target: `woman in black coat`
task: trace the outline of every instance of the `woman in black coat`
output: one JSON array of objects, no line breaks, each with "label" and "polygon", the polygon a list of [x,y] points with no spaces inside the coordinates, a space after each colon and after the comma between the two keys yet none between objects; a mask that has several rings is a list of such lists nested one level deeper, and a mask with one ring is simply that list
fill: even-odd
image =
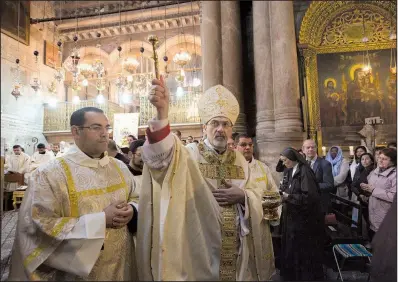
[{"label": "woman in black coat", "polygon": [[281,155],[281,159],[284,165],[288,168],[287,179],[284,183],[281,188],[283,203],[282,219],[281,223],[282,227],[281,275],[285,281],[318,281],[324,279],[323,266],[323,260],[324,216],[322,212],[320,190],[313,172],[303,157],[297,151],[292,148],[286,148]]}]

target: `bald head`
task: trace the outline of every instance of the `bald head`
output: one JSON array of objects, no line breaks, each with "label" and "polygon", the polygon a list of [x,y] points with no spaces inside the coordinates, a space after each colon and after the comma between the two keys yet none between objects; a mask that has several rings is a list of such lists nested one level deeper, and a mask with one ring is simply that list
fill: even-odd
[{"label": "bald head", "polygon": [[307,157],[307,158],[312,159],[317,155],[317,147],[315,141],[311,139],[308,139],[303,142],[302,150]]}]

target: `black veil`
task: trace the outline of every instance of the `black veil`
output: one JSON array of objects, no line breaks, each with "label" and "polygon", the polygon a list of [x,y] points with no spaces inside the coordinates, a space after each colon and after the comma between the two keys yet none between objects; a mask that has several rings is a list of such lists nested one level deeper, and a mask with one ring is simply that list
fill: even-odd
[{"label": "black veil", "polygon": [[307,163],[303,156],[296,150],[294,148],[290,147],[289,147],[285,149],[284,149],[281,154],[282,155],[292,161],[294,161],[302,164],[307,165]]}]

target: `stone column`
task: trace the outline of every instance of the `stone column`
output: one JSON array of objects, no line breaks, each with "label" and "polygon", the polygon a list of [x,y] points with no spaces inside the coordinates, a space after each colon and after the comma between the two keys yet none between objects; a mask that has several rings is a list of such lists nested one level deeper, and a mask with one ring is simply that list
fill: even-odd
[{"label": "stone column", "polygon": [[266,137],[266,133],[275,131],[274,120],[274,106],[273,87],[272,64],[271,41],[270,32],[269,9],[269,2],[265,1],[253,1],[253,36],[255,77],[256,95],[257,117],[257,132],[256,136],[258,141],[263,142]]},{"label": "stone column", "polygon": [[299,84],[296,47],[294,28],[293,5],[291,1],[253,1],[253,27],[255,66],[255,74],[257,117],[256,137],[259,155],[259,159],[269,165],[274,174],[275,179],[279,182],[280,174],[274,171],[280,154],[285,147],[291,146],[300,148],[304,137],[301,122],[299,95]]},{"label": "stone column", "polygon": [[212,86],[223,83],[222,79],[223,73],[222,66],[222,50],[221,27],[221,20],[220,1],[201,1],[202,11],[201,30],[202,54],[203,87],[203,91],[205,91]]},{"label": "stone column", "polygon": [[271,41],[273,64],[273,85],[275,113],[275,132],[302,132],[302,126],[300,110],[299,82],[296,43],[294,26],[293,1],[276,1],[274,2],[269,2],[271,26],[270,25],[271,37]]},{"label": "stone column", "polygon": [[246,116],[244,112],[243,86],[242,79],[242,48],[241,44],[242,40],[240,18],[240,6],[239,1],[221,1],[221,22],[223,23],[221,28],[222,48],[222,69],[223,79],[222,84],[232,92],[238,100],[240,108],[240,113],[234,127],[234,131],[241,133],[247,133],[246,120]]}]

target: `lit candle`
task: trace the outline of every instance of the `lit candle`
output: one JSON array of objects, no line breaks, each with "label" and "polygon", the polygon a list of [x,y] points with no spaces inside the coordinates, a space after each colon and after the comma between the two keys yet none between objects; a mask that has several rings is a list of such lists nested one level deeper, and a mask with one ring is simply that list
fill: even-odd
[{"label": "lit candle", "polygon": [[324,146],[323,145],[322,150],[323,156],[326,156],[326,147]]},{"label": "lit candle", "polygon": [[350,154],[350,156],[353,156],[354,154],[354,146],[349,146]]}]

